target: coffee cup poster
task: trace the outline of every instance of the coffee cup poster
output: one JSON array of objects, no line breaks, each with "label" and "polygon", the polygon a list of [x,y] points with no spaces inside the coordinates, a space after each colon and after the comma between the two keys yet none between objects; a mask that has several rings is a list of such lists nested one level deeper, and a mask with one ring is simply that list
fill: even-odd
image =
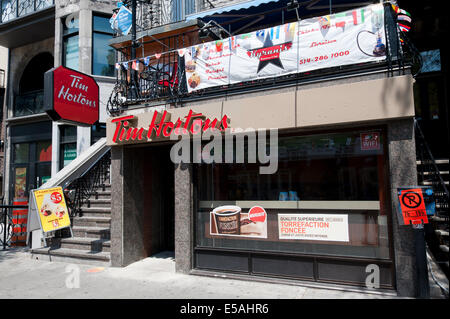
[{"label": "coffee cup poster", "polygon": [[305,72],[326,68],[369,62],[377,62],[386,60],[386,42],[384,24],[384,9],[382,4],[376,4],[352,10],[324,16],[310,18],[299,21],[273,27],[189,47],[181,51],[185,60],[185,75],[189,92],[207,88],[272,77]]},{"label": "coffee cup poster", "polygon": [[221,206],[214,209],[210,214],[210,235],[230,236],[260,238],[267,238],[267,214],[263,207],[256,206],[244,211],[238,206],[226,205],[228,206]]},{"label": "coffee cup poster", "polygon": [[54,188],[45,189],[41,190],[37,190],[33,192],[43,232],[47,232],[52,231],[70,226],[70,220],[67,208],[62,189],[61,187],[56,187]]}]

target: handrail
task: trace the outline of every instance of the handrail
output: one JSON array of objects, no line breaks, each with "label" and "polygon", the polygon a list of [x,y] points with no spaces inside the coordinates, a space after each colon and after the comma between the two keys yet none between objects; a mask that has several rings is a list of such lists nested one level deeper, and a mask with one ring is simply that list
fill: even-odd
[{"label": "handrail", "polygon": [[102,186],[109,177],[109,167],[111,163],[111,153],[109,149],[89,167],[81,176],[76,179],[66,183],[63,188],[66,196],[67,203],[70,209],[69,213],[71,217],[80,216],[82,211],[81,208],[86,201],[95,193],[98,187]]},{"label": "handrail", "polygon": [[[0,243],[5,251],[7,246],[10,246],[10,242],[14,234],[14,225],[19,226],[19,230],[23,228],[23,223],[18,223],[14,221],[12,214],[8,214],[8,210],[13,209],[28,209],[28,205],[8,205],[0,204]],[[3,198],[1,198],[1,202],[3,202]],[[22,219],[17,219],[20,220]]]},{"label": "handrail", "polygon": [[78,156],[43,185],[39,188],[48,188],[52,187],[68,185],[72,181],[80,177],[94,165],[105,153],[109,152],[110,147],[106,145],[106,138],[102,138]]},{"label": "handrail", "polygon": [[98,186],[104,183],[109,174],[109,166],[111,162],[110,157],[110,147],[106,145],[106,138],[102,138],[94,144],[75,159],[39,188],[47,188],[61,186],[65,192],[70,218],[80,214],[80,208],[93,193]]},{"label": "handrail", "polygon": [[[430,149],[418,122],[417,119],[414,119],[414,125],[419,136],[421,141],[420,141],[424,147],[431,162],[431,164],[435,171],[435,173],[439,180],[439,183],[442,187],[447,198],[449,198],[450,196],[449,192],[446,186],[438,168],[435,160]],[[422,156],[421,159],[423,158]]]}]

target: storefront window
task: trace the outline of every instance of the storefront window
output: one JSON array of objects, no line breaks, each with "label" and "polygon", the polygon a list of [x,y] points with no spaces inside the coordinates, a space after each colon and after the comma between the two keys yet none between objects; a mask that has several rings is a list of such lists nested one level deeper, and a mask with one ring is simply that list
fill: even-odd
[{"label": "storefront window", "polygon": [[29,161],[29,144],[27,143],[16,143],[18,144],[14,144],[13,148],[14,150],[13,161],[18,164],[21,163],[28,163]]},{"label": "storefront window", "polygon": [[63,19],[63,66],[76,70],[80,69],[79,68],[79,22],[78,17],[75,17],[71,20]]},{"label": "storefront window", "polygon": [[99,140],[104,137],[106,137],[106,124],[104,123],[98,123],[96,124],[91,126],[91,145],[95,143]]},{"label": "storefront window", "polygon": [[61,125],[60,128],[60,170],[67,165],[73,160],[77,157],[77,148],[76,150],[77,145],[76,141],[77,137],[77,127],[69,125]]},{"label": "storefront window", "polygon": [[38,162],[42,162],[51,161],[52,157],[52,146],[51,141],[43,141],[37,143],[37,160]]},{"label": "storefront window", "polygon": [[[390,258],[385,197],[385,161],[383,149],[383,135],[381,130],[368,131],[300,136],[285,136],[279,138],[279,151],[278,170],[275,174],[263,175],[259,174],[260,163],[226,164],[200,164],[195,167],[195,181],[198,197],[196,227],[196,247],[237,249],[259,251],[372,258]],[[233,214],[230,210],[218,221],[213,209],[233,205],[240,210],[240,232],[233,229],[221,233],[219,228],[231,226],[222,221],[231,222]],[[257,209],[253,213],[254,219],[250,218],[250,207],[261,206],[266,215]]]},{"label": "storefront window", "polygon": [[109,17],[105,17],[98,15],[93,15],[93,35],[92,39],[93,43],[93,57],[92,74],[97,75],[110,76],[114,76],[114,72],[115,56],[114,50],[108,45],[108,41],[113,37],[113,31],[109,23]]}]

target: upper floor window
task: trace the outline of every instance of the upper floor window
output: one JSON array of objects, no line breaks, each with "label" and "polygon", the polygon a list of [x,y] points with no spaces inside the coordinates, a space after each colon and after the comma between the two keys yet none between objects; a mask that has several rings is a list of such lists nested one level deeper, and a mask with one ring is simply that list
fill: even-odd
[{"label": "upper floor window", "polygon": [[78,17],[74,17],[71,19],[67,18],[63,20],[63,45],[62,64],[66,67],[76,70],[79,70],[79,22]]},{"label": "upper floor window", "polygon": [[0,0],[1,4],[1,22],[7,22],[10,20],[27,15],[28,14],[44,9],[53,5],[54,0]]},{"label": "upper floor window", "polygon": [[92,74],[95,75],[110,76],[114,76],[115,53],[113,48],[108,45],[108,41],[112,38],[113,34],[109,21],[109,17],[96,14],[93,17],[93,22],[92,45],[93,50],[92,55]]}]

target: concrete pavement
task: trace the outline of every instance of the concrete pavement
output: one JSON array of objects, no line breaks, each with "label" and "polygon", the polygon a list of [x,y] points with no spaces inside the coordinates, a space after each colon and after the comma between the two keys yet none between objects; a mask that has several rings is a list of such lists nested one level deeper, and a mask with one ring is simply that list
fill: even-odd
[{"label": "concrete pavement", "polygon": [[71,298],[101,298],[140,299],[144,298],[181,299],[212,299],[239,299],[243,298],[254,299],[280,299],[284,298],[305,299],[377,299],[396,298],[391,294],[375,294],[360,292],[354,292],[299,286],[238,280],[180,274],[175,272],[175,263],[172,256],[163,253],[134,263],[124,268],[100,267],[62,262],[51,262],[31,259],[30,254],[20,250],[0,251],[0,298]]}]

